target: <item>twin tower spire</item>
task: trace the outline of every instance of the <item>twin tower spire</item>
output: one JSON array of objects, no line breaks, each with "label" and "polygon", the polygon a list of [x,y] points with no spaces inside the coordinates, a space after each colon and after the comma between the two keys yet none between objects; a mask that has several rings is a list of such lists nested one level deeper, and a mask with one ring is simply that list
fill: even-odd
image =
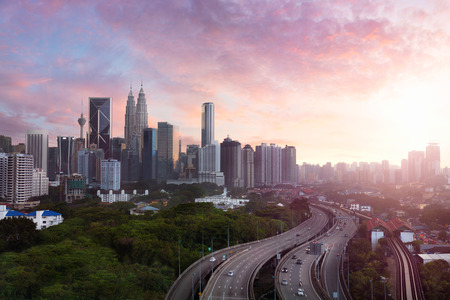
[{"label": "twin tower spire", "polygon": [[128,95],[127,106],[126,104],[125,124],[124,131],[125,141],[127,145],[127,149],[131,145],[134,137],[139,137],[141,134],[143,129],[148,127],[148,117],[146,100],[142,82],[136,106],[132,90],[132,86],[130,83],[130,91]]}]

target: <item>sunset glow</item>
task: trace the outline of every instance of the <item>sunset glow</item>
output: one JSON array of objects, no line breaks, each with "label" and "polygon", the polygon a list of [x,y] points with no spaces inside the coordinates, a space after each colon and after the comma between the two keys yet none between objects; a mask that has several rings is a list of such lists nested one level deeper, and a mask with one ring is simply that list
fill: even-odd
[{"label": "sunset glow", "polygon": [[209,1],[4,1],[0,3],[0,134],[11,136],[14,144],[24,141],[26,129],[48,129],[52,147],[58,135],[78,135],[79,130],[77,120],[81,112],[88,113],[87,98],[99,96],[113,97],[113,136],[124,136],[125,107],[131,79],[135,95],[142,81],[147,98],[150,127],[156,127],[159,120],[179,126],[184,146],[200,142],[200,115],[202,102],[214,102],[216,117],[216,139],[222,141],[228,134],[233,139],[254,146],[264,142],[296,146],[298,163],[352,162],[389,160],[390,164],[398,165],[410,150],[424,150],[428,142],[439,143],[441,148],[441,167],[450,166],[450,139],[447,130],[450,108],[450,4],[446,1]]}]

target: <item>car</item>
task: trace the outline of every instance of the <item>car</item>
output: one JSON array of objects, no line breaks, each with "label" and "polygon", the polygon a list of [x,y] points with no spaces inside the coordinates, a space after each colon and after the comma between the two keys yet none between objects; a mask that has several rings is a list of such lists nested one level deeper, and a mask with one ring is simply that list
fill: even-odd
[{"label": "car", "polygon": [[232,277],[233,275],[234,277],[234,271],[229,271],[228,274],[228,276]]},{"label": "car", "polygon": [[216,260],[215,257],[212,256],[210,259],[211,262],[214,262]]},{"label": "car", "polygon": [[300,236],[300,233],[297,233],[296,236]]},{"label": "car", "polygon": [[292,259],[297,259],[296,255],[294,255],[293,254]]},{"label": "car", "polygon": [[302,281],[299,281],[299,286],[302,286]]},{"label": "car", "polygon": [[348,234],[347,233],[343,236],[348,237]]},{"label": "car", "polygon": [[285,267],[283,267],[281,272],[283,273],[287,273],[288,271],[289,270]]},{"label": "car", "polygon": [[281,283],[281,285],[288,285],[287,280],[285,279],[283,279]]},{"label": "car", "polygon": [[301,259],[297,259],[296,264],[302,264],[302,260]]},{"label": "car", "polygon": [[330,233],[326,233],[326,235],[328,238],[331,234]]},{"label": "car", "polygon": [[312,229],[310,228],[312,227],[308,226],[308,230]]},{"label": "car", "polygon": [[302,296],[304,296],[304,290],[301,288],[299,288],[297,292],[297,295]]}]

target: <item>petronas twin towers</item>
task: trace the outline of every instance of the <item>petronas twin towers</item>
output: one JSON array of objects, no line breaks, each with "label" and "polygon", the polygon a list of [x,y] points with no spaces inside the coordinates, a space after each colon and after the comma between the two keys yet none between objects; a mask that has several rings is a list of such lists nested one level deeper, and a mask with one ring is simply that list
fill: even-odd
[{"label": "petronas twin towers", "polygon": [[143,129],[148,128],[148,117],[146,100],[144,91],[141,82],[141,86],[136,106],[132,90],[131,84],[126,107],[125,122],[124,132],[127,148],[132,148],[137,149],[138,145],[135,145],[135,143],[139,143],[140,137]]}]

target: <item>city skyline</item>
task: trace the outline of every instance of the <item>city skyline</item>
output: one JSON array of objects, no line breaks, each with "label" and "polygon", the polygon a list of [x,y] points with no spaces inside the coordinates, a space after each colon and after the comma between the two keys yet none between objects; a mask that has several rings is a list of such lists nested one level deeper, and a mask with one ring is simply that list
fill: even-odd
[{"label": "city skyline", "polygon": [[324,1],[320,3],[279,1],[261,4],[221,2],[159,3],[133,2],[111,5],[106,1],[72,3],[35,1],[19,3],[9,2],[0,4],[4,28],[0,37],[2,44],[0,60],[4,68],[0,73],[1,90],[0,127],[3,135],[11,136],[13,144],[24,142],[26,130],[45,130],[49,132],[49,145],[56,146],[56,136],[78,136],[80,129],[77,122],[81,112],[88,116],[88,110],[80,107],[80,100],[106,95],[113,99],[112,137],[123,137],[125,110],[130,81],[143,82],[146,87],[149,127],[156,128],[159,121],[179,126],[184,148],[189,144],[201,144],[201,121],[199,117],[202,103],[213,102],[215,106],[215,139],[220,142],[229,135],[242,144],[249,144],[254,147],[263,143],[296,146],[298,163],[354,162],[388,160],[390,165],[398,165],[414,150],[423,151],[428,143],[438,142],[441,150],[441,167],[450,166],[450,141],[445,132],[446,113],[450,107],[446,82],[450,75],[449,27],[450,5],[440,1],[360,1],[353,3]]}]

